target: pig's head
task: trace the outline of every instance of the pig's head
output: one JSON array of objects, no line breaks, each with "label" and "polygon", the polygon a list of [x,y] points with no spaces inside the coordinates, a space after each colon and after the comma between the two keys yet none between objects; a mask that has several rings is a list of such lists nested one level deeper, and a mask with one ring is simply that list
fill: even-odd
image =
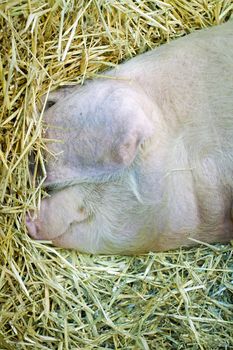
[{"label": "pig's head", "polygon": [[100,181],[122,172],[132,164],[137,154],[139,146],[153,134],[153,126],[149,119],[151,111],[150,101],[138,87],[131,86],[129,82],[125,83],[112,81],[98,81],[89,83],[63,99],[59,99],[59,93],[54,105],[45,112],[45,119],[47,126],[47,138],[54,141],[48,141],[48,148],[56,155],[54,160],[51,156],[47,163],[47,185],[56,185],[64,187],[70,183],[77,183],[85,181]]},{"label": "pig's head", "polygon": [[[106,210],[100,208],[103,198],[95,197],[105,193],[106,187],[111,194],[104,205],[119,203],[120,194],[115,189],[114,185],[105,183],[112,178],[115,179],[114,175],[128,178],[130,169],[138,157],[140,145],[153,134],[153,127],[150,120],[154,111],[150,101],[140,89],[127,83],[107,81],[89,82],[86,86],[76,89],[65,98],[57,92],[48,99],[48,105],[52,102],[52,106],[46,110],[44,117],[47,128],[48,150],[57,155],[53,157],[48,157],[46,166],[47,170],[47,179],[45,185],[52,190],[55,189],[59,191],[52,192],[50,197],[43,200],[36,219],[27,218],[27,225],[29,233],[33,238],[48,239],[54,239],[95,215],[95,207],[101,212]],[[120,209],[114,207],[111,211],[115,212]],[[126,191],[130,191],[125,184]]]}]

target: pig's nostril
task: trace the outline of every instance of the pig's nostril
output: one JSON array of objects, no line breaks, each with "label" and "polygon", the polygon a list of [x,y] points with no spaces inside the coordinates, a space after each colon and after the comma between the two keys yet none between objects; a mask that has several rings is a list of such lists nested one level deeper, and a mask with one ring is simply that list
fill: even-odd
[{"label": "pig's nostril", "polygon": [[32,220],[28,214],[26,214],[26,226],[30,237],[35,238],[37,238],[37,227],[35,221]]}]

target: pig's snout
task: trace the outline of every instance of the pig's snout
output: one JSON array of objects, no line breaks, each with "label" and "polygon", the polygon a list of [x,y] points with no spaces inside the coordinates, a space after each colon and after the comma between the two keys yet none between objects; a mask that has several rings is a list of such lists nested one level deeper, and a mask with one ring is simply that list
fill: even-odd
[{"label": "pig's snout", "polygon": [[29,214],[26,214],[26,225],[28,232],[30,236],[31,237],[35,239],[40,239],[40,237],[38,237],[39,227],[38,223],[36,219],[34,221],[32,218],[31,219]]}]

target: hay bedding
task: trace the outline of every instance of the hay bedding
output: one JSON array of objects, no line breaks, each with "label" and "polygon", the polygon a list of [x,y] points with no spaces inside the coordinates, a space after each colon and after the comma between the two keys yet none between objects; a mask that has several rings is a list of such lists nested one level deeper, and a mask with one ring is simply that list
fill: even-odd
[{"label": "hay bedding", "polygon": [[43,195],[41,188],[35,184],[35,179],[29,179],[28,157],[30,151],[35,150],[37,163],[43,167],[43,146],[41,115],[36,112],[36,102],[49,89],[53,89],[60,85],[80,83],[121,61],[160,44],[199,28],[222,22],[230,18],[233,8],[233,0],[116,1],[112,0],[67,1],[21,0],[3,1],[0,5],[0,176],[1,213],[0,218],[0,349],[158,349],[233,349],[233,286],[232,249],[230,245],[223,246],[217,245],[136,257],[96,256],[81,255],[76,252],[53,248],[50,244],[32,241],[25,233],[24,219],[26,210],[38,206]]}]

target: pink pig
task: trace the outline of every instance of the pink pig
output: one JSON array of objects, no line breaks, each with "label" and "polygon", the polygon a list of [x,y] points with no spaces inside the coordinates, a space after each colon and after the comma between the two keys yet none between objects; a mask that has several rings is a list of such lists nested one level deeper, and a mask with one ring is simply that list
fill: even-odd
[{"label": "pink pig", "polygon": [[46,110],[44,119],[48,127],[46,137],[60,142],[48,142],[48,149],[57,156],[47,160],[47,179],[45,184],[51,196],[43,200],[36,219],[27,218],[27,227],[31,237],[50,240],[57,246],[77,249],[82,252],[101,253],[131,254],[172,249],[195,244],[199,241],[210,242],[229,242],[233,237],[232,204],[233,188],[233,20],[227,23],[205,30],[201,30],[134,58],[105,73],[106,77],[86,82],[84,86],[57,90],[48,100],[55,104]]}]

